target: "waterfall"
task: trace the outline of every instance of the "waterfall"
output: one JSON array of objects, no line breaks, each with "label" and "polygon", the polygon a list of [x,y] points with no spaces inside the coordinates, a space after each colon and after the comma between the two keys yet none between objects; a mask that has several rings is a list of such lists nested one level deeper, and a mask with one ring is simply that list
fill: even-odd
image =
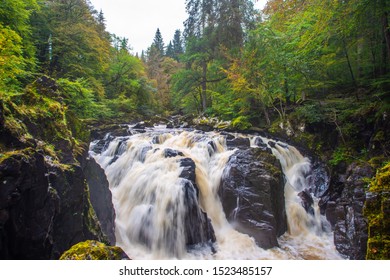
[{"label": "waterfall", "polygon": [[245,135],[241,137],[250,138],[252,148],[256,146],[256,138],[260,138],[280,161],[286,181],[285,190],[285,197],[288,227],[288,231],[278,239],[280,246],[267,250],[260,248],[252,237],[236,230],[226,218],[218,192],[223,174],[229,159],[236,150],[227,148],[225,136],[217,132],[205,132],[169,129],[160,126],[142,131],[132,130],[131,136],[113,138],[108,135],[105,139],[91,143],[90,153],[105,171],[109,182],[116,214],[116,229],[117,245],[122,247],[131,258],[138,259],[321,259],[340,259],[333,245],[332,234],[324,217],[320,215],[316,198],[312,206],[313,210],[310,214],[302,206],[299,194],[307,188],[307,176],[311,169],[311,162],[299,153],[294,147],[262,137]]},{"label": "waterfall", "polygon": [[308,176],[311,172],[311,164],[308,158],[302,156],[300,152],[295,147],[268,139],[259,136],[264,143],[270,146],[274,155],[279,159],[286,179],[285,192],[286,209],[288,224],[288,232],[280,239],[281,247],[289,251],[292,257],[311,259],[340,259],[341,257],[337,252],[333,243],[333,234],[329,223],[324,216],[320,215],[320,210],[318,205],[319,199],[313,196],[312,212],[308,213],[303,207],[299,194],[303,191],[309,189],[308,180]]}]

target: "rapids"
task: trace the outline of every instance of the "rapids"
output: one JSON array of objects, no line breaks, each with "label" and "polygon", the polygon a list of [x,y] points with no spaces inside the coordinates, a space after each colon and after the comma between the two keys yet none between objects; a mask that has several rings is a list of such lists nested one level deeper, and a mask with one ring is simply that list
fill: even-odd
[{"label": "rapids", "polygon": [[[281,246],[266,250],[257,246],[253,238],[235,230],[226,218],[218,193],[222,177],[228,161],[234,150],[227,148],[225,135],[218,132],[203,132],[180,129],[167,129],[163,125],[141,131],[129,127],[132,135],[124,137],[113,137],[108,134],[103,140],[91,142],[90,154],[104,169],[109,182],[116,214],[116,234],[117,244],[133,259],[341,259],[333,243],[333,234],[325,217],[319,214],[318,202],[315,197],[313,206],[314,214],[310,214],[303,208],[298,194],[307,188],[308,178],[312,168],[311,162],[294,147],[274,140],[252,135],[240,135],[240,137],[249,138],[251,147],[256,147],[257,139],[266,144],[276,158],[280,161],[285,179],[284,193],[285,197],[288,231],[277,240]],[[180,177],[183,170],[180,159],[189,158],[195,163],[196,185],[199,192],[199,208],[196,214],[202,220],[206,212],[214,231],[216,241],[212,245],[206,240],[202,244],[188,248],[186,244],[184,224],[185,224],[188,194],[184,185],[189,181]],[[105,143],[99,150],[95,148]]]}]

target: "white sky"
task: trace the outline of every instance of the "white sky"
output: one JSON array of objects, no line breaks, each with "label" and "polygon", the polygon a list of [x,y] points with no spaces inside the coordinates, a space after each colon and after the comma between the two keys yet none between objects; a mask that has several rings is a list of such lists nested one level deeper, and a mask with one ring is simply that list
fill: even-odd
[{"label": "white sky", "polygon": [[[185,0],[89,0],[97,11],[103,10],[106,21],[106,26],[108,31],[122,37],[128,38],[134,54],[138,52],[140,54],[142,50],[145,50],[152,44],[157,28],[159,28],[166,45],[173,39],[174,33],[176,29],[184,30],[183,22],[187,19],[187,15],[185,11]],[[255,8],[262,8],[267,0],[257,0],[255,4]]]}]

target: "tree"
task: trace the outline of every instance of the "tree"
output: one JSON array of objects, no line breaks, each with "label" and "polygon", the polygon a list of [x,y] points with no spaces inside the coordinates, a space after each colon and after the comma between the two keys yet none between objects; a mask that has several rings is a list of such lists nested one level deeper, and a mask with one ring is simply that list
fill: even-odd
[{"label": "tree", "polygon": [[166,49],[166,53],[164,54],[168,57],[173,58],[175,57],[175,55],[173,47],[172,41],[170,41]]},{"label": "tree", "polygon": [[188,18],[185,22],[186,54],[185,60],[188,69],[199,72],[197,76],[201,77],[198,82],[201,88],[200,97],[203,112],[212,107],[212,99],[208,88],[208,84],[222,81],[226,77],[222,71],[208,71],[216,65],[221,66],[227,62],[225,57],[227,52],[238,52],[243,43],[245,35],[246,29],[251,21],[254,11],[252,1],[238,0],[188,0],[186,3]]},{"label": "tree", "polygon": [[35,61],[35,48],[31,34],[30,18],[32,13],[39,8],[35,0],[28,0],[24,1],[18,0],[3,0],[0,4],[0,84],[0,88],[4,88],[7,86],[15,86],[22,77],[25,77],[28,72],[33,72],[36,64]]},{"label": "tree", "polygon": [[173,52],[173,58],[177,60],[178,61],[180,60],[180,56],[184,53],[183,42],[180,30],[176,30],[174,36],[172,44]]},{"label": "tree", "polygon": [[[101,88],[98,82],[107,68],[109,55],[110,42],[102,28],[102,24],[97,17],[94,16],[96,13],[86,0],[51,0],[43,3],[41,7],[41,12],[48,25],[36,26],[36,31],[40,28],[47,28],[46,32],[39,32],[43,37],[39,38],[43,42],[47,42],[51,38],[52,55],[50,60],[49,55],[41,56],[43,60],[41,63],[47,72],[54,77],[66,77],[72,79],[76,79],[82,77],[89,79],[91,83],[96,84],[95,89]],[[48,53],[47,45],[42,45],[41,53]]]},{"label": "tree", "polygon": [[154,46],[156,50],[158,50],[159,53],[162,57],[165,53],[165,51],[164,42],[159,28],[158,28],[155,34],[155,36],[153,42],[153,46]]}]

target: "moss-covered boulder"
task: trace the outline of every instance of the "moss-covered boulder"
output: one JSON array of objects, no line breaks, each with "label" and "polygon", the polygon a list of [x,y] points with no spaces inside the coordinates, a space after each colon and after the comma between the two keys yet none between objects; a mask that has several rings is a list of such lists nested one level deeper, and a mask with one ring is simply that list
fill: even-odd
[{"label": "moss-covered boulder", "polygon": [[367,252],[366,259],[390,259],[390,162],[382,168],[378,170],[376,176],[372,179],[367,197],[364,210],[364,213],[368,220],[368,235]]},{"label": "moss-covered boulder", "polygon": [[93,240],[88,240],[83,242],[78,243],[73,246],[60,257],[60,260],[116,260],[129,259],[128,257],[120,247],[114,246],[108,246],[100,242]]}]

